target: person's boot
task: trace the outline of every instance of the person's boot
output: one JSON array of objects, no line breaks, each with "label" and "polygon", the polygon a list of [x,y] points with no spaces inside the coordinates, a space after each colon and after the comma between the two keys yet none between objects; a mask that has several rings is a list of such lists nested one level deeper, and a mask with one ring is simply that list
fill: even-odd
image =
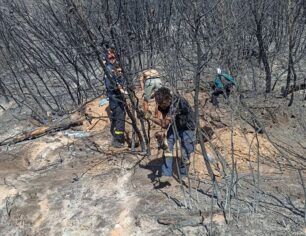
[{"label": "person's boot", "polygon": [[161,175],[163,176],[159,177],[159,181],[162,182],[169,182],[174,178],[171,176]]},{"label": "person's boot", "polygon": [[180,164],[179,169],[181,177],[186,177],[188,175],[189,169],[190,164],[189,161],[182,161]]},{"label": "person's boot", "polygon": [[172,172],[173,158],[172,153],[167,150],[168,151],[164,151],[163,162],[164,160],[164,162],[162,166],[162,176],[172,176]]},{"label": "person's boot", "polygon": [[218,101],[216,96],[212,96],[211,101],[211,102],[214,106],[218,107],[219,102]]},{"label": "person's boot", "polygon": [[122,142],[119,141],[121,140],[113,139],[112,143],[112,147],[116,148],[120,148],[124,147],[124,143]]}]

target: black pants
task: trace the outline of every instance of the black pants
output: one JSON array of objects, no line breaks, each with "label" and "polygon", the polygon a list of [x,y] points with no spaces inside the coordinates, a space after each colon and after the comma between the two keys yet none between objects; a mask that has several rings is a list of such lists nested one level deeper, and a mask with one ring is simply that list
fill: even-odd
[{"label": "black pants", "polygon": [[213,105],[217,106],[219,102],[218,101],[218,96],[222,94],[226,100],[228,98],[230,94],[231,88],[230,86],[225,86],[225,88],[223,89],[215,88],[214,92],[212,94],[211,101]]},{"label": "black pants", "polygon": [[110,116],[111,124],[111,129],[110,131],[114,139],[115,139],[120,142],[124,142],[125,122],[125,116],[126,116],[124,100],[121,94],[112,94],[110,95],[109,96],[109,104],[111,112]]}]

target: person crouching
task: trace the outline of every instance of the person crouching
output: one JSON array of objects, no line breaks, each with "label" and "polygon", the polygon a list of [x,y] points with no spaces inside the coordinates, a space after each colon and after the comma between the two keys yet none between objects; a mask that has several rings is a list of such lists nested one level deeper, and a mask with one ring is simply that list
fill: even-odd
[{"label": "person crouching", "polygon": [[162,118],[150,116],[145,117],[150,120],[154,123],[160,126],[167,131],[166,135],[167,141],[167,148],[168,150],[164,152],[164,162],[162,166],[162,176],[172,176],[173,172],[173,152],[175,143],[179,140],[182,152],[182,157],[179,165],[179,169],[180,175],[187,175],[188,172],[189,160],[191,153],[193,153],[195,148],[195,135],[194,114],[193,110],[189,104],[186,99],[181,96],[177,95],[172,95],[169,89],[165,87],[161,87],[154,93],[154,97],[157,105],[158,110],[162,113]]}]

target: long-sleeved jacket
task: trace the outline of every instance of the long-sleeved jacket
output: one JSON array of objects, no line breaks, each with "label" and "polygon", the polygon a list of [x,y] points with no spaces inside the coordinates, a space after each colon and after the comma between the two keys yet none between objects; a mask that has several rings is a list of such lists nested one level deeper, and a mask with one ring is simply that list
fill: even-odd
[{"label": "long-sleeved jacket", "polygon": [[227,84],[236,85],[236,80],[231,76],[225,73],[220,74],[222,75],[217,74],[214,80],[214,81],[216,88],[220,89],[224,89],[225,85]]},{"label": "long-sleeved jacket", "polygon": [[104,77],[104,81],[105,85],[108,95],[110,95],[119,94],[120,92],[118,88],[118,85],[121,85],[123,88],[125,85],[125,81],[123,77],[121,75],[120,77],[116,76],[115,72],[114,71],[114,65],[110,64],[112,63],[107,63],[106,66],[106,68],[110,76],[110,79],[105,73]]}]

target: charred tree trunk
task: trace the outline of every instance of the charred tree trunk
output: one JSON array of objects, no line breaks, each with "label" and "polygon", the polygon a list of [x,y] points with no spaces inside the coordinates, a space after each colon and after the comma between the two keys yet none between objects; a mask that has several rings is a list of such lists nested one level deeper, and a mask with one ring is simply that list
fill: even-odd
[{"label": "charred tree trunk", "polygon": [[272,92],[271,91],[271,72],[267,54],[266,51],[263,38],[262,27],[262,23],[255,15],[256,29],[256,37],[258,42],[259,48],[259,56],[264,66],[266,77],[265,79],[266,83],[266,90],[265,88],[266,93]]}]

